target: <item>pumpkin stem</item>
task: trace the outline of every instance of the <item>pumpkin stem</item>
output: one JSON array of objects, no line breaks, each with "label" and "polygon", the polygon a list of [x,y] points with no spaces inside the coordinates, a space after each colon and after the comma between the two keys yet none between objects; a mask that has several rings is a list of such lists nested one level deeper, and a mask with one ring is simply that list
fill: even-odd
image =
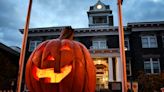
[{"label": "pumpkin stem", "polygon": [[64,30],[63,29],[60,35],[59,39],[68,39],[73,40],[74,32],[74,30],[70,27],[65,27]]}]

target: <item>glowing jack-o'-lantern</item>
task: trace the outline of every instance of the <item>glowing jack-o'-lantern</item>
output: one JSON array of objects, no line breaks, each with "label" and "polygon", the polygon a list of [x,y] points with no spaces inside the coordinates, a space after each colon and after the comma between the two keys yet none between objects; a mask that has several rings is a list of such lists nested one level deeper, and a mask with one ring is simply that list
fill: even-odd
[{"label": "glowing jack-o'-lantern", "polygon": [[88,51],[86,47],[80,43],[72,40],[73,38],[73,30],[70,28],[65,28],[62,32],[59,38],[57,39],[48,40],[40,44],[32,53],[26,65],[26,69],[25,76],[27,88],[32,92],[94,92],[95,90],[95,82],[96,78],[95,67]]}]

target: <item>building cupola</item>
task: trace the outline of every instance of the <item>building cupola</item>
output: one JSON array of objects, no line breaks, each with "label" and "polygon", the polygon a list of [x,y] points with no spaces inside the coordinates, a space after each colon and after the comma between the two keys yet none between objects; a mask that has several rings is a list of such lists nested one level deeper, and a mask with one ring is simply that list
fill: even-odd
[{"label": "building cupola", "polygon": [[89,21],[89,27],[108,27],[113,26],[113,17],[112,10],[110,10],[110,6],[109,5],[105,5],[104,3],[99,0],[98,1],[95,5],[91,6],[90,7],[89,11],[87,12]]}]

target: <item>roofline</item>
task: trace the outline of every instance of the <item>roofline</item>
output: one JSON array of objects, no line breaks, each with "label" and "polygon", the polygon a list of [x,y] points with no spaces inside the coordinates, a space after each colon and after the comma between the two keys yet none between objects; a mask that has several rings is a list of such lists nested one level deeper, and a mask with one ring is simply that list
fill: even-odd
[{"label": "roofline", "polygon": [[20,53],[7,46],[0,42],[0,48],[4,49],[6,51],[16,55],[19,56]]},{"label": "roofline", "polygon": [[[111,26],[109,27],[95,27],[81,28],[72,28],[76,31],[75,32],[79,33],[80,32],[94,32],[95,31],[96,32],[101,31],[105,31],[103,30],[110,31],[108,30],[113,31],[118,31],[118,26]],[[29,30],[29,34],[32,33],[36,33],[41,32],[39,33],[48,32],[61,32],[61,30],[65,27],[67,26],[62,26],[64,27],[51,27],[37,28],[30,28]],[[129,28],[126,26],[123,27],[125,31],[129,31],[127,29]],[[23,33],[23,29],[20,29],[20,32]]]},{"label": "roofline", "polygon": [[152,21],[150,22],[135,22],[127,23],[127,25],[129,28],[133,28],[146,27],[164,27],[164,21]]},{"label": "roofline", "polygon": [[[47,28],[52,29],[62,29],[66,27],[72,27],[70,26],[58,26],[54,27],[41,27],[33,28],[29,28],[29,31],[36,30],[34,29],[39,30],[49,29]],[[23,30],[25,29],[19,29],[19,30],[23,35]]]},{"label": "roofline", "polygon": [[161,24],[159,23],[164,24],[164,21],[148,21],[146,22],[135,22],[127,23],[128,25],[139,24]]}]

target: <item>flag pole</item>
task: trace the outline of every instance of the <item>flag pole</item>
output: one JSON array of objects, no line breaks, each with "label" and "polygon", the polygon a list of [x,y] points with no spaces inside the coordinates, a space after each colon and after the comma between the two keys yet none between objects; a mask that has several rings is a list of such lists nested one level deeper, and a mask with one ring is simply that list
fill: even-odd
[{"label": "flag pole", "polygon": [[119,35],[119,40],[120,52],[120,56],[122,63],[123,67],[122,65],[123,70],[122,77],[123,75],[122,82],[122,88],[123,92],[127,92],[127,81],[126,66],[126,62],[125,53],[124,38],[124,32],[122,18],[122,9],[121,4],[122,6],[122,0],[117,0],[118,11],[118,15],[119,21],[118,19],[119,25],[119,29],[118,27]]},{"label": "flag pole", "polygon": [[19,61],[19,69],[18,73],[17,86],[16,92],[21,92],[22,77],[23,73],[24,65],[25,56],[26,46],[28,34],[29,23],[30,21],[30,17],[32,5],[32,0],[29,0],[28,13],[27,11],[26,21],[23,33],[23,38],[21,51]]}]

